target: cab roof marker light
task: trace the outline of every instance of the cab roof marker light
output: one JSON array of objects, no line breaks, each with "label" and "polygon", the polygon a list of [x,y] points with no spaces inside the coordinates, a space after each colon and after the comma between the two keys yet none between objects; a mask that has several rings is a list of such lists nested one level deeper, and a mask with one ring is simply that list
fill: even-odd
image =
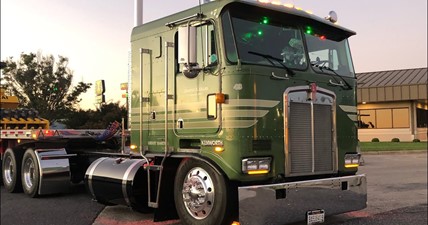
[{"label": "cab roof marker light", "polygon": [[292,4],[286,3],[288,4],[284,4],[285,7],[290,8],[294,8],[294,5]]},{"label": "cab roof marker light", "polygon": [[312,11],[308,10],[305,11],[305,12],[312,15],[314,13]]},{"label": "cab roof marker light", "polygon": [[264,3],[270,3],[270,1],[268,0],[258,0],[259,2]]},{"label": "cab roof marker light", "polygon": [[276,5],[281,5],[281,2],[279,1],[272,1],[271,4]]}]

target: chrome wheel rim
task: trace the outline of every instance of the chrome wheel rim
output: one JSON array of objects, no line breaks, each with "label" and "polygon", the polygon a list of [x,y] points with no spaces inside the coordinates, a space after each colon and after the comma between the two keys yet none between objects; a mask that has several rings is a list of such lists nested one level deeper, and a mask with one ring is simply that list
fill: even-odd
[{"label": "chrome wheel rim", "polygon": [[9,156],[5,158],[4,165],[4,179],[7,184],[8,184],[12,183],[14,174],[15,172],[14,168],[14,164],[12,160],[11,156]]},{"label": "chrome wheel rim", "polygon": [[213,208],[214,204],[214,200],[215,194],[213,181],[209,175],[204,169],[198,167],[194,168],[188,172],[183,183],[183,188],[182,192],[184,204],[186,209],[191,216],[196,219],[200,220],[206,218],[211,212]]},{"label": "chrome wheel rim", "polygon": [[32,158],[27,158],[24,163],[23,174],[24,179],[24,183],[28,190],[32,188],[35,181],[35,166],[34,162]]}]

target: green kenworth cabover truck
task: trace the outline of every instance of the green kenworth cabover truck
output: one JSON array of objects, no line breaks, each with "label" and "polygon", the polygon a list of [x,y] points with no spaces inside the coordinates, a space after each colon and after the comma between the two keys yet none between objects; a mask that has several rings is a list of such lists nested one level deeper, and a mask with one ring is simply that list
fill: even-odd
[{"label": "green kenworth cabover truck", "polygon": [[348,40],[355,32],[337,25],[337,15],[332,11],[327,18],[321,18],[299,8],[268,1],[252,1],[220,0],[207,3],[134,28],[131,35],[132,55],[129,97],[130,107],[131,147],[134,151],[129,157],[99,158],[86,171],[86,183],[94,198],[103,204],[124,204],[144,213],[153,210],[156,221],[178,216],[182,224],[216,225],[221,224],[283,224],[306,220],[310,224],[324,221],[325,216],[366,208],[367,196],[365,175],[357,174],[359,159],[357,134],[356,81]]}]

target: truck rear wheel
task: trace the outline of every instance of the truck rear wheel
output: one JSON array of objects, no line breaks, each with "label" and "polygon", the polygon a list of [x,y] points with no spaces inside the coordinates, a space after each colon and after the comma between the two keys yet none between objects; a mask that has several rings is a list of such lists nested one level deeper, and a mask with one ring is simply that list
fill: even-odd
[{"label": "truck rear wheel", "polygon": [[21,192],[22,190],[21,179],[20,177],[21,173],[22,151],[14,151],[10,148],[8,148],[5,152],[3,157],[2,166],[2,173],[3,183],[5,187],[6,190],[11,193],[16,192]]},{"label": "truck rear wheel", "polygon": [[37,197],[38,193],[39,183],[39,179],[40,177],[38,161],[33,149],[28,148],[25,153],[23,157],[23,161],[22,165],[21,172],[22,185],[24,193],[30,196],[31,197]]},{"label": "truck rear wheel", "polygon": [[175,178],[174,193],[175,203],[178,214],[183,224],[202,225],[209,225],[230,224],[230,214],[232,210],[227,210],[233,200],[228,201],[229,188],[223,175],[218,172],[211,166],[204,162],[192,159],[189,159],[182,162],[179,167]]}]

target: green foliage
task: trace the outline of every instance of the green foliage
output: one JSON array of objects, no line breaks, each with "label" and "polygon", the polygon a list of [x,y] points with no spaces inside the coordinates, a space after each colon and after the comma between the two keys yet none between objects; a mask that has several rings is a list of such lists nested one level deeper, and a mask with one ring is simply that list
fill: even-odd
[{"label": "green foliage", "polygon": [[115,103],[111,103],[102,105],[98,110],[80,110],[69,112],[67,118],[64,122],[67,128],[74,129],[104,129],[112,122],[116,121],[121,122],[122,117],[125,118],[125,129],[127,124],[127,111],[125,107],[119,105],[119,102]]},{"label": "green foliage", "polygon": [[392,138],[391,142],[400,142],[399,138]]},{"label": "green foliage", "polygon": [[363,152],[372,151],[393,151],[412,150],[427,150],[427,143],[426,141],[422,142],[423,141],[419,142],[360,142],[361,151]]},{"label": "green foliage", "polygon": [[380,142],[380,140],[378,138],[374,138],[370,141],[373,142]]},{"label": "green foliage", "polygon": [[413,142],[420,142],[420,139],[413,139],[412,143]]},{"label": "green foliage", "polygon": [[81,100],[79,96],[90,88],[90,83],[79,82],[76,86],[72,86],[72,82],[73,74],[72,70],[68,68],[68,58],[59,55],[57,60],[51,55],[44,56],[39,51],[37,54],[33,53],[22,53],[19,60],[15,60],[11,57],[7,58],[4,62],[2,82],[3,86],[11,93],[19,98],[20,102],[20,107],[33,108],[38,110],[41,116],[53,122],[58,119],[64,118],[68,111],[72,111]]}]

